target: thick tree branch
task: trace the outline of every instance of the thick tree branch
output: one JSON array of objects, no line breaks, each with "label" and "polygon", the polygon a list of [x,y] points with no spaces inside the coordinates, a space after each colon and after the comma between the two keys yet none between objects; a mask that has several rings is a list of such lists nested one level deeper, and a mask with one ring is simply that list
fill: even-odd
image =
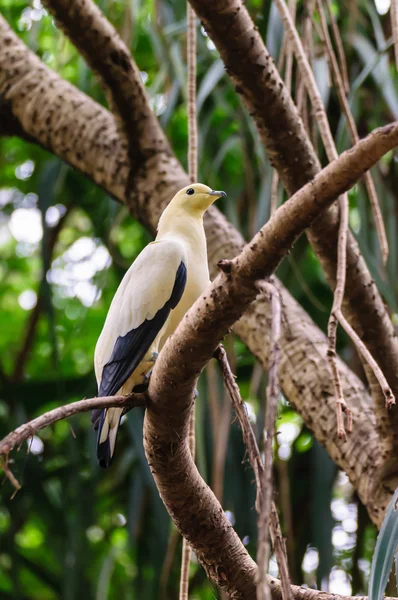
[{"label": "thick tree branch", "polygon": [[[0,457],[4,456],[6,460],[1,466],[14,485],[19,488],[19,484],[9,471],[7,464],[7,458],[10,451],[16,446],[20,446],[22,442],[32,436],[39,430],[57,421],[82,412],[86,412],[96,408],[124,406],[128,409],[140,406],[147,406],[149,399],[146,394],[133,394],[129,396],[120,396],[86,399],[62,406],[46,413],[35,419],[21,426],[0,441]],[[298,600],[331,600],[331,596],[324,592],[319,592],[292,585],[291,589],[294,598]],[[282,587],[280,581],[270,577],[269,582],[274,600],[282,600]],[[237,595],[238,591],[234,590],[232,597],[239,598],[255,599],[255,593],[252,585],[241,595]],[[354,600],[354,597],[348,597],[341,596],[333,594],[333,600]],[[249,563],[256,572],[256,566],[254,562],[249,559]],[[359,600],[367,600],[367,597],[355,597]],[[228,527],[232,527],[227,520]],[[394,600],[389,597],[385,600]]]},{"label": "thick tree branch", "polygon": [[134,178],[134,172],[144,165],[146,159],[155,154],[160,153],[173,154],[151,108],[139,71],[122,39],[95,3],[90,0],[44,0],[44,4],[54,16],[58,24],[74,44],[104,85],[112,110],[116,117],[120,117],[120,129],[125,131],[127,137],[132,171],[130,176],[132,182]]},{"label": "thick tree branch", "polygon": [[213,354],[219,342],[256,296],[256,281],[271,274],[297,238],[320,212],[333,202],[334,198],[351,187],[374,162],[398,143],[398,123],[377,130],[323,170],[320,174],[285,203],[236,258],[223,266],[224,272],[220,273],[183,319],[173,336],[169,338],[154,367],[149,386],[151,403],[146,412],[144,424],[144,445],[149,465],[166,508],[181,532],[191,545],[210,578],[234,598],[254,598],[254,589],[256,573],[254,564],[226,518],[215,496],[201,478],[192,459],[188,444],[188,433],[194,388],[197,377]]},{"label": "thick tree branch", "polygon": [[[294,104],[242,0],[189,0],[219,52],[227,70],[256,124],[260,138],[267,149],[271,163],[276,168],[287,191],[292,194],[313,178],[320,168],[319,162]],[[351,324],[368,347],[384,373],[394,393],[398,398],[398,339],[394,333],[392,324],[381,297],[362,257],[354,237],[350,232],[347,245],[347,282],[345,291],[344,312]],[[308,232],[308,237],[321,263],[332,288],[336,286],[338,228],[339,220],[337,206],[319,217]],[[386,459],[394,444],[398,448],[398,407],[384,412],[384,398],[379,386],[371,372],[365,366],[377,407],[383,407],[383,412],[379,411],[379,419],[384,430],[388,429],[392,433],[388,443],[384,443],[383,454]]]},{"label": "thick tree branch", "polygon": [[[230,524],[217,500],[197,471],[188,444],[189,420],[192,408],[195,381],[221,339],[257,294],[256,281],[271,274],[296,239],[319,213],[332,203],[334,198],[354,184],[356,180],[386,152],[398,144],[398,123],[377,130],[322,171],[313,181],[298,192],[276,212],[274,216],[244,249],[241,254],[230,262],[218,276],[187,314],[175,333],[167,342],[154,367],[149,387],[150,402],[147,408],[144,424],[144,443],[148,462],[165,505],[181,533],[187,538],[208,575],[233,598],[255,598],[257,568]],[[1,449],[7,453],[18,441],[15,434]],[[47,422],[36,421],[34,430],[26,426],[22,439]],[[92,400],[89,407],[107,405],[109,398]],[[279,593],[279,584],[270,578],[271,590],[276,585],[275,596]],[[125,397],[120,397],[111,405],[119,405],[127,401]],[[56,410],[65,410],[65,416],[71,414],[71,405]]]},{"label": "thick tree branch", "polygon": [[128,175],[127,143],[119,135],[114,119],[110,113],[45,66],[33,52],[29,51],[0,14],[0,96],[25,134],[73,166],[82,171],[98,184],[106,188],[110,178],[112,185],[108,191],[118,199],[123,198]]},{"label": "thick tree branch", "polygon": [[[126,185],[129,169],[127,145],[119,136],[115,121],[110,113],[48,69],[37,58],[18,38],[0,15],[0,96],[5,97],[24,131],[45,147],[92,179],[114,197],[127,204],[132,212],[148,227],[154,230],[161,210],[178,189],[188,184],[189,180],[176,159],[165,154],[157,154],[147,161],[147,171],[135,180],[134,193],[126,194]],[[395,478],[390,483],[381,477],[376,487],[375,476],[380,474],[382,458],[368,393],[356,376],[341,362],[341,369],[345,396],[355,409],[355,428],[347,445],[334,437],[335,426],[332,382],[326,360],[327,343],[324,336],[284,287],[277,282],[284,315],[282,326],[280,375],[281,385],[285,394],[301,414],[318,439],[341,468],[347,472],[374,520],[378,522],[396,486]],[[260,296],[235,326],[236,331],[266,368],[269,354],[270,305]],[[212,207],[205,220],[210,268],[214,276],[217,262],[222,258],[233,258],[243,247],[244,241],[242,237],[216,208]],[[325,399],[320,410],[320,398]]]}]

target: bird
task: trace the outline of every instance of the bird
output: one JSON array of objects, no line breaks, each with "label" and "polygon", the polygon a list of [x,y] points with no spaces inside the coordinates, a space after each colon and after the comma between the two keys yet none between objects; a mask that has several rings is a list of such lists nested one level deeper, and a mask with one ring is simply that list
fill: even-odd
[{"label": "bird", "polygon": [[[173,333],[188,310],[207,287],[210,281],[207,257],[206,237],[203,222],[204,213],[218,198],[227,196],[224,191],[218,191],[200,183],[194,183],[183,188],[172,198],[159,219],[156,238],[142,250],[124,276],[111,303],[103,328],[96,345],[94,356],[94,364],[99,397],[130,394],[138,386],[145,385],[159,353],[169,336]],[[93,410],[92,421],[97,432],[97,456],[100,467],[106,468],[110,466],[115,450],[118,430],[123,412],[123,408],[107,408]]]}]

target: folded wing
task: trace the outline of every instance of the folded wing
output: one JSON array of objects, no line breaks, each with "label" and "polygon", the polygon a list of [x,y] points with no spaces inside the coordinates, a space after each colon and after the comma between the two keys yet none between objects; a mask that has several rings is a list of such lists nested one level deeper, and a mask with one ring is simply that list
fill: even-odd
[{"label": "folded wing", "polygon": [[95,351],[95,367],[100,396],[114,395],[122,386],[139,364],[162,328],[170,312],[180,301],[186,282],[186,260],[183,246],[177,242],[169,240],[151,243],[142,251],[124,277],[114,297]]},{"label": "folded wing", "polygon": [[[116,293],[109,310],[103,330],[97,343],[94,360],[99,396],[110,396],[116,394],[122,387],[142,361],[167,320],[171,310],[177,306],[184,292],[187,276],[185,250],[179,242],[172,240],[164,240],[149,244],[137,258],[124,277]],[[101,447],[108,436],[107,429],[103,429],[104,423],[113,437],[110,458],[113,453],[117,429],[121,412],[118,408],[106,411],[98,410],[92,412],[92,420],[97,429],[100,422],[99,441]]]}]

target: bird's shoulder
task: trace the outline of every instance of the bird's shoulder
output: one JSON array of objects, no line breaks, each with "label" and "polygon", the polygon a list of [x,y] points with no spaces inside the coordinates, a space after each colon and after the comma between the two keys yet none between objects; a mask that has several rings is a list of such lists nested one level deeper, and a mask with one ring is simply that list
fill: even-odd
[{"label": "bird's shoulder", "polygon": [[129,331],[139,326],[146,320],[151,320],[170,298],[172,294],[178,270],[182,262],[186,265],[186,253],[183,245],[178,240],[169,239],[152,242],[147,245],[139,255],[126,273],[117,290],[109,309],[99,344],[101,346],[104,338],[111,346],[118,336],[123,336]]},{"label": "bird's shoulder", "polygon": [[156,261],[156,264],[170,262],[178,266],[181,261],[186,262],[187,253],[183,243],[177,238],[166,238],[168,239],[156,240],[148,244],[137,257],[133,264],[131,265],[130,270],[134,272],[146,267],[148,263]]}]

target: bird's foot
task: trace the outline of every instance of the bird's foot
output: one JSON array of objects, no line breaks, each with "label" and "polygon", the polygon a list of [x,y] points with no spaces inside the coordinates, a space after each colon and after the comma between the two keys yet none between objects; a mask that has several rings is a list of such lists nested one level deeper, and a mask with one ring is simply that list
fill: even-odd
[{"label": "bird's foot", "polygon": [[[147,391],[149,386],[149,384],[153,369],[153,366],[147,373],[143,375],[143,378],[142,383],[135,386],[132,391],[134,393],[143,393]],[[148,363],[152,362],[153,364],[154,365],[159,354],[158,352],[152,352],[150,359],[146,359]]]}]

